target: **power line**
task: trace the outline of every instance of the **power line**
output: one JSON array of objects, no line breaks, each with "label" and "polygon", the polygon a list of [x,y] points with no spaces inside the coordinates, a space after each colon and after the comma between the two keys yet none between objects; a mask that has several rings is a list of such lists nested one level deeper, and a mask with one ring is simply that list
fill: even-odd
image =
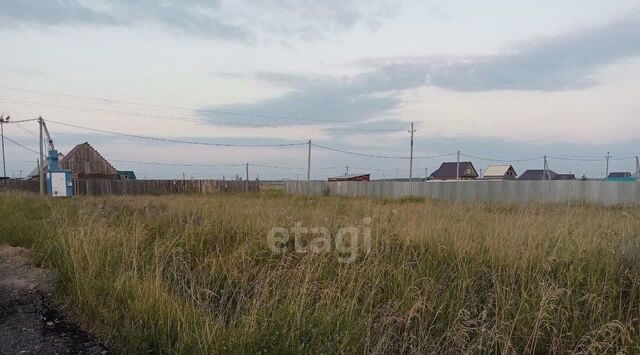
[{"label": "power line", "polygon": [[34,119],[26,119],[15,121],[8,121],[4,123],[6,124],[17,124],[26,122],[37,121],[38,119],[36,118]]},{"label": "power line", "polygon": [[134,164],[149,165],[170,166],[193,167],[234,167],[245,166],[245,164],[201,164],[179,163],[158,162],[142,161],[138,161],[110,159],[110,161],[114,162],[123,163]]},{"label": "power line", "polygon": [[[210,164],[188,163],[175,163],[167,162],[145,161],[136,161],[128,160],[110,159],[110,161],[118,163],[135,164],[147,165],[168,166],[191,167],[242,167],[246,166],[246,163],[229,164]],[[305,170],[305,167],[283,166],[274,165],[256,164],[249,163],[249,167],[260,168],[292,170]],[[390,169],[367,168],[363,167],[349,166],[350,169],[372,171],[376,171],[391,172],[396,170]],[[327,167],[317,167],[313,170],[331,170],[344,169],[344,166],[331,166]]]},{"label": "power line", "polygon": [[593,162],[601,162],[606,160],[606,157],[600,158],[588,158],[568,157],[562,157],[550,156],[547,158],[554,160],[559,160],[574,161]]},{"label": "power line", "polygon": [[472,155],[464,154],[461,153],[461,157],[462,156],[469,158],[487,161],[500,162],[523,162],[535,160],[543,159],[543,156],[527,158],[515,159],[498,159],[482,157]]},{"label": "power line", "polygon": [[32,135],[36,135],[36,133],[35,132],[30,130],[25,127],[20,123],[16,123],[16,126],[25,132]]},{"label": "power line", "polygon": [[187,107],[144,103],[107,98],[85,96],[46,91],[25,89],[10,87],[0,86],[0,89],[23,92],[50,95],[73,98],[77,98],[89,100],[110,102],[149,107],[155,107],[169,109],[202,112],[212,113],[226,115],[249,117],[258,117],[275,119],[316,122],[329,122],[340,123],[349,122],[351,121],[346,121],[323,119],[310,119],[293,116],[279,115],[268,113],[246,113],[223,110],[219,110]]},{"label": "power line", "polygon": [[109,134],[132,138],[174,143],[197,145],[212,146],[237,147],[277,147],[300,146],[308,144],[306,143],[291,143],[269,144],[241,144],[223,143],[201,142],[157,137],[138,135],[119,132],[87,127],[73,124],[65,123],[48,119],[47,122],[70,127],[92,131]]},{"label": "power line", "polygon": [[6,136],[4,136],[4,139],[24,149],[32,152],[39,155],[40,154],[39,152],[35,150],[25,146],[20,143],[15,141],[11,139]]},{"label": "power line", "polygon": [[[352,155],[368,157],[386,159],[411,159],[411,157],[401,156],[392,156],[380,155],[364,153],[349,151],[317,144],[313,143],[312,142],[312,146],[323,149]],[[450,156],[455,155],[455,153],[449,153],[447,154],[436,155],[426,156],[414,156],[413,159],[429,159]]]},{"label": "power line", "polygon": [[[77,106],[55,104],[4,98],[0,98],[0,102],[4,102],[13,104],[33,106],[45,108],[97,113],[110,114],[130,117],[155,119],[201,123],[205,122],[214,124],[232,126],[254,128],[309,128],[330,131],[343,131],[347,132],[351,131],[356,132],[364,131],[369,132],[399,132],[399,129],[371,128],[328,127],[311,127],[302,125],[295,126],[275,125],[259,124],[239,122],[219,121],[213,120],[207,117],[203,117],[197,118],[193,117],[170,115],[165,115],[135,112],[109,109],[83,107]],[[346,123],[341,121],[339,123]]]}]

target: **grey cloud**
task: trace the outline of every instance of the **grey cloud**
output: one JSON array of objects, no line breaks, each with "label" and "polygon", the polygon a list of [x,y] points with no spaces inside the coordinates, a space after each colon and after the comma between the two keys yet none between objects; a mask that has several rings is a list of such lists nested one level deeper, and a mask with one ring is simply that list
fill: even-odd
[{"label": "grey cloud", "polygon": [[[299,117],[312,120],[350,121],[370,118],[390,109],[398,104],[398,99],[392,96],[358,95],[348,86],[342,87],[327,87],[310,90],[301,90],[276,98],[252,104],[242,104],[211,107],[206,108],[210,109],[259,115],[264,114],[278,116]],[[257,116],[250,122],[259,123],[273,123],[274,119]],[[221,114],[200,113],[206,117],[214,116],[219,119]],[[290,124],[293,122],[274,120],[281,124]],[[298,124],[306,122],[295,122]]]},{"label": "grey cloud", "polygon": [[127,26],[149,22],[158,24],[166,28],[192,34],[212,36],[218,38],[247,40],[250,36],[248,32],[241,28],[227,23],[216,17],[205,14],[204,9],[215,11],[220,3],[216,1],[177,1],[173,0],[161,1],[153,1],[149,0],[133,1],[119,0],[106,3],[101,8],[95,3],[79,0],[45,0],[23,1],[0,0],[3,11],[0,15],[1,22],[5,25],[44,26],[69,25],[88,25],[99,26],[103,25],[120,26]]},{"label": "grey cloud", "polygon": [[[406,62],[389,62],[378,65],[372,73],[373,76],[388,75],[387,85],[392,86],[397,85],[396,81],[406,80],[406,76],[424,77],[428,85],[456,91],[524,90],[554,91],[584,88],[598,84],[597,71],[600,67],[619,60],[640,55],[640,10],[635,12],[618,21],[596,28],[518,43],[499,54],[491,56],[458,58],[413,58]],[[368,60],[366,64],[370,65],[376,61]]]},{"label": "grey cloud", "polygon": [[317,119],[359,120],[389,115],[400,102],[399,91],[426,86],[432,86],[462,92],[501,90],[542,91],[558,91],[584,88],[598,84],[597,70],[603,66],[627,58],[640,55],[640,13],[636,12],[618,21],[596,28],[519,43],[507,49],[504,53],[491,56],[454,58],[434,57],[382,60],[365,59],[359,64],[370,69],[366,72],[346,78],[275,73],[257,73],[258,79],[290,87],[293,91],[280,97],[252,104],[230,105],[223,109],[245,112],[269,112],[282,115],[302,116]]},{"label": "grey cloud", "polygon": [[129,26],[147,23],[159,25],[167,30],[214,38],[252,42],[259,36],[271,35],[280,38],[297,38],[314,39],[324,37],[326,33],[333,33],[348,29],[362,22],[373,28],[387,17],[395,13],[395,0],[356,1],[346,2],[335,0],[314,1],[272,0],[259,1],[187,0],[166,0],[162,1],[144,0],[131,1],[121,0],[99,3],[83,0],[39,0],[23,1],[1,0],[0,26],[60,26],[65,25],[106,26]]}]

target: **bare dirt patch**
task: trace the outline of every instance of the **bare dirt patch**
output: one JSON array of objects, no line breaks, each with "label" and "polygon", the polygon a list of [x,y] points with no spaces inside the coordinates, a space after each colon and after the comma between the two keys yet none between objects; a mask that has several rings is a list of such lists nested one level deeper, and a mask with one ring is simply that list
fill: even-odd
[{"label": "bare dirt patch", "polygon": [[49,293],[55,276],[53,272],[32,266],[32,257],[30,251],[23,248],[0,245],[0,354],[106,354],[110,353],[96,338],[80,330],[77,325],[62,316],[48,300]]}]

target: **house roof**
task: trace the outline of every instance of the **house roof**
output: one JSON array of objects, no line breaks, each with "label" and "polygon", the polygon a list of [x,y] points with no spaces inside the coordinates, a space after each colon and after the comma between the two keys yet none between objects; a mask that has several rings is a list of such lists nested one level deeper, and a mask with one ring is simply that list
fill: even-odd
[{"label": "house roof", "polygon": [[632,176],[630,172],[612,172],[607,176],[610,178],[619,178],[628,177]]},{"label": "house roof", "polygon": [[73,155],[79,151],[85,146],[87,147],[96,153],[99,157],[105,161],[112,170],[117,171],[110,162],[106,159],[93,147],[87,142],[76,145],[73,149],[72,149],[60,160],[60,164],[61,166],[68,162]]},{"label": "house roof", "polygon": [[[529,169],[531,170],[527,170],[517,179],[522,180],[544,180],[545,178],[543,169]],[[550,170],[548,170],[549,176],[550,174],[551,179],[554,179],[557,175],[554,171]]]},{"label": "house roof", "polygon": [[[431,178],[456,178],[456,172],[457,162],[443,162],[439,168],[430,175]],[[467,177],[477,178],[478,174],[475,168],[471,162],[468,161],[464,162],[459,162],[459,177],[463,178]],[[470,169],[470,173],[466,172]]]},{"label": "house roof", "polygon": [[370,174],[345,174],[347,175],[342,175],[333,177],[329,177],[329,179],[349,179],[359,177],[370,176]]},{"label": "house roof", "polygon": [[126,178],[134,180],[136,179],[136,175],[135,175],[134,171],[118,171],[118,175],[124,177],[128,177]]},{"label": "house roof", "polygon": [[486,177],[502,177],[506,175],[509,170],[509,169],[513,169],[512,165],[491,165],[493,166],[488,166],[485,171],[483,176]]},{"label": "house roof", "polygon": [[[108,170],[113,172],[113,174],[117,174],[117,171],[110,162],[103,157],[100,153],[87,142],[76,145],[74,148],[72,148],[66,155],[59,154],[59,163],[61,167],[67,166],[67,165],[74,156],[84,148],[91,150],[97,156],[105,162]],[[39,176],[38,166],[36,166],[29,176],[34,177]],[[45,159],[44,162],[45,173],[47,172],[48,160],[49,159]],[[76,173],[74,170],[74,174]]]},{"label": "house roof", "polygon": [[576,180],[576,178],[575,174],[557,174],[554,178],[553,176],[553,180]]}]

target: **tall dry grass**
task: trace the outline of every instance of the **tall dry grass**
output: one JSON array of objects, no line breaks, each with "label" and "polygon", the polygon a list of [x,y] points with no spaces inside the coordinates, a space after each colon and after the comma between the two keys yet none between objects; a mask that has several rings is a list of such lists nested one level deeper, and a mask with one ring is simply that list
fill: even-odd
[{"label": "tall dry grass", "polygon": [[[198,353],[458,353],[540,354],[640,352],[640,209],[587,206],[454,204],[434,201],[391,201],[321,197],[311,198],[265,195],[242,195],[86,198],[67,200],[45,200],[25,195],[3,195],[0,199],[0,240],[33,244],[47,262],[60,271],[59,299],[85,325],[125,352]],[[358,224],[363,217],[372,217],[372,252],[350,264],[339,263],[335,252],[325,254],[299,253],[272,254],[267,245],[267,233],[274,226],[291,227],[299,220],[306,226],[327,226],[334,232],[339,228]]]}]

